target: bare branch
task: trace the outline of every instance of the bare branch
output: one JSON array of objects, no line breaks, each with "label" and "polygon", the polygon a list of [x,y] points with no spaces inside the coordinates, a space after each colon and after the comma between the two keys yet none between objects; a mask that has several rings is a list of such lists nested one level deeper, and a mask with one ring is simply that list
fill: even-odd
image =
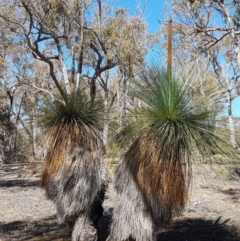
[{"label": "bare branch", "polygon": [[37,87],[31,80],[30,82],[32,87],[34,87],[36,89],[46,93],[49,95],[50,95],[51,99],[54,100],[54,98],[53,94],[49,91],[45,89]]}]

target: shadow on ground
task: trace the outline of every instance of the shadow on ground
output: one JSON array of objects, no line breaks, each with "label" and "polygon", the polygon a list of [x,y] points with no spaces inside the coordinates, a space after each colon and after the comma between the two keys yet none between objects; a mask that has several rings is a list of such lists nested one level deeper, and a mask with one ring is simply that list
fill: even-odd
[{"label": "shadow on ground", "polygon": [[[175,221],[172,225],[164,228],[158,236],[158,241],[228,241],[240,241],[240,237],[235,228],[227,225],[227,220],[223,221],[222,222],[220,218],[215,221],[199,219],[188,219]],[[32,222],[15,222],[4,224],[0,222],[0,240],[3,241],[16,241],[14,240],[22,241],[26,240],[31,241],[71,241],[71,230],[67,226],[63,225],[59,225],[55,216],[49,218],[38,221]],[[105,241],[108,235],[108,229],[110,222],[110,215],[105,214],[101,219],[98,228],[99,241]]]},{"label": "shadow on ground", "polygon": [[172,241],[176,240],[181,241],[240,241],[239,231],[234,227],[226,225],[229,220],[221,220],[220,216],[216,221],[209,220],[197,219],[190,219],[180,220],[176,221],[159,234],[158,239],[160,241]]},{"label": "shadow on ground", "polygon": [[69,228],[67,226],[58,224],[56,216],[52,216],[52,217],[45,219],[32,222],[28,222],[26,221],[22,222],[18,221],[13,222],[4,224],[5,223],[0,223],[0,240],[3,241],[16,241],[14,240],[21,241],[25,240],[32,241],[71,241],[71,232]]},{"label": "shadow on ground", "polygon": [[[162,230],[158,236],[158,241],[240,241],[240,234],[239,236],[240,231],[235,228],[227,224],[229,220],[221,220],[221,217],[214,221],[210,220],[196,219],[182,219],[175,221],[170,225],[162,229]],[[98,231],[99,241],[105,241],[108,235],[108,231],[110,224],[111,219],[110,215],[104,215],[100,220],[98,227]]]},{"label": "shadow on ground", "polygon": [[4,180],[0,179],[0,188],[8,188],[17,187],[24,188],[40,186],[40,181],[38,180],[33,181],[27,180]]}]

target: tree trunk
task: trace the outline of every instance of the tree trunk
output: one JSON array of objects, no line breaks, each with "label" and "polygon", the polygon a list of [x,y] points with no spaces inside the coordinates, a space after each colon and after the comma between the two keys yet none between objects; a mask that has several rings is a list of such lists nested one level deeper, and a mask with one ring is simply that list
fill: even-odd
[{"label": "tree trunk", "polygon": [[80,84],[80,80],[82,72],[83,58],[83,46],[84,32],[83,34],[84,26],[84,19],[85,9],[82,5],[81,19],[81,23],[79,36],[80,36],[79,45],[79,50],[78,65],[76,81],[75,92],[77,92],[79,88]]},{"label": "tree trunk", "polygon": [[21,99],[19,108],[18,112],[16,116],[15,129],[14,144],[14,153],[15,155],[17,151],[17,147],[18,131],[18,127],[17,129],[18,125],[18,121],[20,120],[20,115],[22,107],[23,101],[25,97],[25,90]]},{"label": "tree trunk", "polygon": [[67,95],[69,95],[71,91],[70,85],[70,81],[69,80],[66,66],[64,62],[62,49],[61,48],[60,41],[57,39],[55,39],[56,45],[58,50],[59,58],[60,68],[61,66],[64,82],[65,82],[65,86]]},{"label": "tree trunk", "polygon": [[36,127],[34,121],[36,116],[35,109],[36,108],[33,108],[32,113],[31,129],[32,133],[32,156],[35,161],[36,155]]},{"label": "tree trunk", "polygon": [[62,55],[58,54],[60,55],[60,65],[62,70],[64,82],[65,82],[66,93],[69,95],[70,93],[70,83],[68,77],[67,69],[64,62]]},{"label": "tree trunk", "polygon": [[108,91],[106,87],[104,90],[104,106],[105,118],[104,122],[103,135],[103,144],[106,146],[108,143],[108,132],[109,128],[108,107]]},{"label": "tree trunk", "polygon": [[235,133],[234,120],[232,114],[232,103],[231,92],[229,91],[227,92],[228,108],[228,116],[229,124],[230,138],[230,142],[231,144],[235,149],[236,145],[236,137]]},{"label": "tree trunk", "polygon": [[126,102],[127,86],[127,78],[123,78],[123,82],[122,89],[119,81],[118,88],[118,101],[119,117],[119,130],[123,127],[125,123],[126,113]]}]

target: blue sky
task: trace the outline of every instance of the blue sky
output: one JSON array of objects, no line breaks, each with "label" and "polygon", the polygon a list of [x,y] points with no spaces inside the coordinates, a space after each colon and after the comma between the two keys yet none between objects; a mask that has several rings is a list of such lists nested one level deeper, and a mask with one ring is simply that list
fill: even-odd
[{"label": "blue sky", "polygon": [[[136,3],[141,4],[141,6],[145,6],[145,18],[149,25],[149,28],[150,32],[155,32],[159,27],[159,25],[158,20],[162,18],[164,14],[164,5],[167,4],[171,4],[171,0],[158,0],[160,1],[152,0],[113,0],[115,6],[120,6],[128,8],[129,10],[130,15],[136,13]],[[233,115],[236,116],[240,116],[240,96],[233,101]],[[227,113],[227,109],[225,109],[223,114],[226,115]]]},{"label": "blue sky", "polygon": [[153,32],[157,30],[159,26],[158,20],[160,19],[163,13],[164,9],[164,4],[170,4],[171,2],[171,0],[158,0],[160,1],[152,0],[116,0],[114,1],[116,6],[121,6],[125,7],[129,9],[129,13],[132,14],[136,13],[136,3],[141,5],[143,8],[145,5],[145,15],[146,19],[149,24],[149,28],[151,32]]},{"label": "blue sky", "polygon": [[233,102],[233,115],[237,117],[240,117],[240,97],[236,98]]}]

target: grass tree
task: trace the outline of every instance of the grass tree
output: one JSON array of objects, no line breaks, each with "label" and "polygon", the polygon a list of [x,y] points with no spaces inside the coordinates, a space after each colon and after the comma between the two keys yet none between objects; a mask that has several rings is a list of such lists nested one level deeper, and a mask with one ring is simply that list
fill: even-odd
[{"label": "grass tree", "polygon": [[235,157],[235,152],[232,147],[215,127],[213,121],[216,114],[216,104],[222,93],[220,89],[215,89],[209,84],[200,85],[198,81],[172,77],[164,70],[153,65],[142,76],[132,89],[131,94],[142,104],[133,111],[129,120],[130,124],[117,134],[115,139],[125,151],[122,155],[115,174],[116,199],[111,228],[108,241],[152,241],[157,239],[157,230],[162,224],[167,223],[176,215],[180,214],[188,199],[188,191],[192,176],[192,163],[201,160],[195,157],[206,156],[214,162],[215,154],[220,154],[228,158]]},{"label": "grass tree", "polygon": [[72,237],[72,241],[92,241],[97,239],[96,225],[103,211],[102,204],[108,183],[109,177],[107,170],[102,159],[102,142],[101,133],[104,122],[104,107],[102,102],[97,100],[93,102],[85,95],[80,93],[70,95],[64,100],[58,100],[51,102],[48,106],[44,108],[39,121],[46,130],[43,140],[47,151],[44,160],[41,182],[46,191],[47,197],[53,201],[56,207],[58,215],[61,221],[68,223],[73,228]]}]

